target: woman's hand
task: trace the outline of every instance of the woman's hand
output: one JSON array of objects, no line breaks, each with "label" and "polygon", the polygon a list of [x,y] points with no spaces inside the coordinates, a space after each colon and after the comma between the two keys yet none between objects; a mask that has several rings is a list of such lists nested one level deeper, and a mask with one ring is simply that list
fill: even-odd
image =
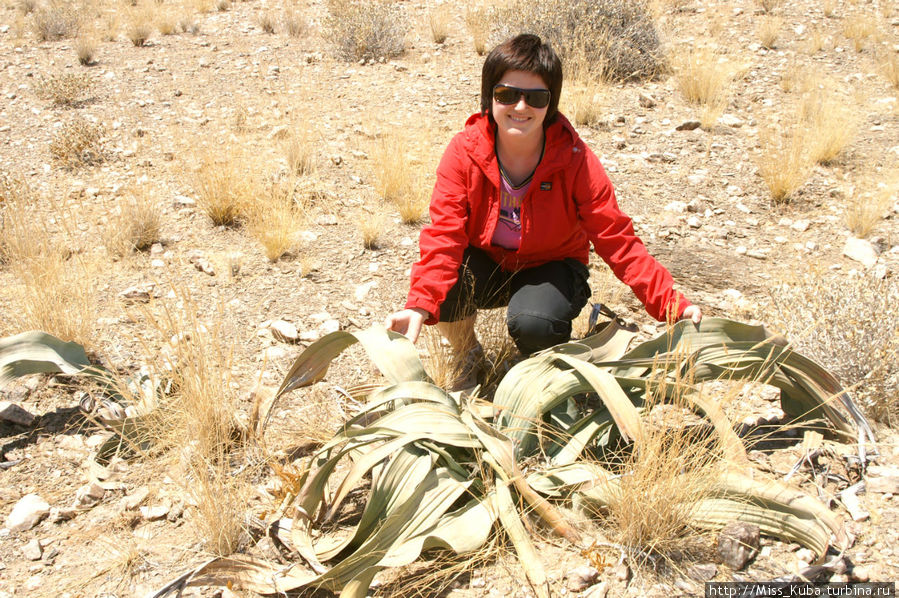
[{"label": "woman's hand", "polygon": [[684,311],[682,315],[682,319],[690,319],[694,325],[698,325],[702,319],[703,315],[701,310],[698,306],[694,305],[689,305]]},{"label": "woman's hand", "polygon": [[385,321],[385,326],[389,329],[401,333],[415,343],[419,336],[423,323],[429,316],[428,312],[419,308],[410,308],[394,313],[387,317]]}]

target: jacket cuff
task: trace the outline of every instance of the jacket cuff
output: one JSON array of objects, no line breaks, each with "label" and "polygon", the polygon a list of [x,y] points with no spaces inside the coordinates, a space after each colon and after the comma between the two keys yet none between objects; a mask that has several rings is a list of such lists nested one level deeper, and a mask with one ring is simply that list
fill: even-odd
[{"label": "jacket cuff", "polygon": [[405,306],[405,309],[411,309],[415,308],[422,309],[429,313],[429,317],[424,322],[424,324],[429,325],[436,324],[439,320],[440,311],[439,306],[432,302],[421,298],[409,298]]}]

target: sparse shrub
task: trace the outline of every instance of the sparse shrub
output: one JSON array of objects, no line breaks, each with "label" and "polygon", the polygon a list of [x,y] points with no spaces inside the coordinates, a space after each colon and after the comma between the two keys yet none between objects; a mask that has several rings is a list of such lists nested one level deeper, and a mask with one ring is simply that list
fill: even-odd
[{"label": "sparse shrub", "polygon": [[813,163],[805,150],[806,138],[797,127],[782,131],[767,130],[760,133],[761,153],[758,159],[759,173],[768,188],[772,201],[777,204],[789,202],[795,192],[805,183]]},{"label": "sparse shrub", "polygon": [[835,373],[844,385],[854,385],[852,392],[866,411],[873,416],[894,426],[899,422],[899,369],[895,368],[899,360],[899,285],[892,279],[879,280],[867,274],[849,275],[824,271],[811,270],[804,272],[792,272],[790,282],[776,286],[772,291],[769,320],[795,343],[796,349]]},{"label": "sparse shrub", "polygon": [[407,20],[398,3],[387,0],[375,0],[368,2],[357,0],[328,0],[328,14],[325,20],[325,34],[329,41],[334,44],[339,58],[350,61],[387,59],[400,55],[404,52],[404,42],[407,29]]},{"label": "sparse shrub", "polygon": [[757,32],[762,46],[767,49],[773,49],[777,41],[783,22],[781,18],[769,15],[762,18],[758,26]]},{"label": "sparse shrub", "polygon": [[805,45],[805,49],[808,54],[812,55],[822,50],[826,43],[826,39],[821,29],[817,27],[811,28]]},{"label": "sparse shrub", "polygon": [[126,28],[126,35],[131,42],[136,47],[143,47],[149,39],[153,32],[153,28],[149,19],[145,14],[137,14],[132,16]]},{"label": "sparse shrub", "polygon": [[888,49],[888,50],[879,54],[878,61],[882,71],[893,88],[899,89],[899,54]]},{"label": "sparse shrub", "polygon": [[358,222],[358,227],[362,237],[364,248],[372,250],[377,249],[381,246],[382,236],[386,222],[386,217],[379,202],[376,202],[375,211],[371,213],[366,212],[360,215]]},{"label": "sparse shrub", "polygon": [[512,5],[497,12],[498,34],[503,39],[524,31],[533,33],[550,42],[567,64],[574,60],[585,60],[584,68],[609,80],[620,81],[650,78],[658,75],[665,67],[664,55],[650,7],[644,1],[608,0],[552,0],[545,2],[533,2],[525,0],[516,0]]},{"label": "sparse shrub", "polygon": [[399,213],[402,222],[406,224],[417,224],[421,222],[427,212],[430,197],[428,188],[419,180],[412,186],[404,190],[394,201]]},{"label": "sparse shrub", "polygon": [[443,44],[449,35],[449,26],[450,16],[447,5],[445,4],[429,11],[428,17],[431,36],[434,43]]},{"label": "sparse shrub", "polygon": [[470,6],[466,8],[465,19],[466,26],[472,38],[473,47],[478,55],[484,55],[486,51],[486,47],[491,25],[491,18],[486,9],[482,8],[475,8]]},{"label": "sparse shrub", "polygon": [[212,151],[208,151],[197,159],[199,166],[192,176],[194,188],[197,194],[197,206],[218,226],[237,226],[244,220],[250,206],[262,187],[253,171],[237,153],[222,155]]},{"label": "sparse shrub", "polygon": [[284,143],[284,150],[288,163],[289,170],[292,174],[301,176],[313,173],[315,170],[315,146],[305,135],[298,133],[292,133]]},{"label": "sparse shrub", "polygon": [[17,3],[17,8],[23,15],[27,15],[31,13],[36,9],[37,5],[37,0],[19,0]]},{"label": "sparse shrub", "polygon": [[80,36],[75,43],[75,50],[80,64],[83,65],[88,66],[94,63],[97,46],[97,40],[92,36]]},{"label": "sparse shrub", "polygon": [[812,161],[822,164],[830,164],[839,157],[855,136],[857,125],[857,112],[834,95],[820,88],[816,88],[805,95],[800,106],[800,119],[806,126],[808,131],[807,150]]},{"label": "sparse shrub", "polygon": [[199,33],[200,29],[199,25],[195,19],[193,15],[183,15],[178,21],[178,27],[182,32],[187,33],[193,34],[195,35]]},{"label": "sparse shrub", "polygon": [[689,102],[700,104],[713,104],[719,101],[726,92],[728,87],[734,76],[735,67],[729,63],[719,60],[712,51],[706,48],[699,48],[681,53],[674,61],[674,66],[677,77],[678,87]]},{"label": "sparse shrub", "polygon": [[859,53],[865,48],[868,39],[874,37],[877,31],[877,25],[873,18],[867,15],[853,15],[845,19],[843,25],[843,33],[846,38],[852,41],[854,49]]},{"label": "sparse shrub", "polygon": [[224,12],[231,8],[231,4],[230,0],[216,0],[215,4],[216,8],[219,12]]},{"label": "sparse shrub", "polygon": [[309,27],[308,23],[301,12],[296,7],[287,6],[284,11],[282,19],[285,30],[290,37],[301,37],[307,32]]},{"label": "sparse shrub", "polygon": [[36,9],[32,17],[32,23],[35,34],[39,41],[52,41],[76,36],[78,32],[80,23],[76,9],[71,3],[60,0],[54,0]]},{"label": "sparse shrub", "polygon": [[836,0],[822,0],[822,11],[824,15],[829,18],[834,17],[835,13]]},{"label": "sparse shrub", "polygon": [[855,189],[850,196],[844,217],[847,227],[859,238],[864,238],[868,236],[888,212],[891,204],[899,192],[899,172],[895,172],[884,181],[878,182],[875,189]]},{"label": "sparse shrub", "polygon": [[785,0],[757,0],[760,6],[766,13],[770,13],[783,4]]},{"label": "sparse shrub", "polygon": [[53,105],[65,107],[73,107],[85,102],[93,86],[92,80],[87,74],[63,73],[48,76],[40,79],[34,90],[39,98],[52,101]]},{"label": "sparse shrub", "polygon": [[781,79],[781,88],[787,93],[807,94],[818,85],[820,78],[816,76],[815,72],[802,65],[797,62],[791,62],[785,69]]},{"label": "sparse shrub", "polygon": [[267,259],[273,263],[297,247],[297,236],[306,216],[296,202],[294,196],[294,180],[291,176],[287,181],[270,183],[264,194],[256,198],[246,211],[247,228],[250,233],[262,246]]},{"label": "sparse shrub", "polygon": [[66,123],[62,127],[54,136],[50,144],[50,152],[53,158],[64,167],[71,168],[96,165],[104,161],[107,157],[103,127],[98,124],[92,123],[81,117],[76,117]]},{"label": "sparse shrub", "polygon": [[274,34],[276,29],[276,18],[274,13],[270,10],[266,10],[259,16],[259,24],[262,31],[268,34]]},{"label": "sparse shrub", "polygon": [[562,111],[578,125],[593,125],[600,121],[604,108],[602,97],[602,87],[595,79],[589,80],[576,80],[566,84],[566,90],[562,98]]},{"label": "sparse shrub", "polygon": [[156,15],[155,20],[156,27],[162,36],[166,36],[173,35],[178,29],[178,21],[174,13],[170,10],[159,10]]},{"label": "sparse shrub", "polygon": [[33,219],[28,211],[34,200],[33,192],[24,180],[19,177],[6,172],[0,172],[0,264],[9,262],[38,253],[34,243],[38,239],[30,234],[30,224]]},{"label": "sparse shrub", "polygon": [[103,236],[104,246],[114,255],[120,257],[134,251],[143,251],[149,249],[152,244],[160,240],[162,214],[157,204],[145,193],[140,192],[128,199],[120,208],[119,212],[109,221]]}]

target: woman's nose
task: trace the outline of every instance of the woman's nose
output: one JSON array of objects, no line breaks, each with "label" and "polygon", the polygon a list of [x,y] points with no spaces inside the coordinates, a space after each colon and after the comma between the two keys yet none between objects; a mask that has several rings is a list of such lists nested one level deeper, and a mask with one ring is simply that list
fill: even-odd
[{"label": "woman's nose", "polygon": [[515,106],[516,111],[517,110],[524,110],[527,108],[527,104],[525,100],[524,94],[520,94],[519,97],[518,101]]}]

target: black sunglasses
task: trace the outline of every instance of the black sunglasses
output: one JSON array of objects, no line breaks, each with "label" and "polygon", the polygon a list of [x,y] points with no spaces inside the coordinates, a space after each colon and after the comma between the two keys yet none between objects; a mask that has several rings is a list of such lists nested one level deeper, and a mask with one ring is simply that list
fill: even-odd
[{"label": "black sunglasses", "polygon": [[493,99],[500,104],[507,105],[513,105],[518,103],[520,97],[524,97],[525,101],[529,106],[539,109],[547,107],[550,102],[551,96],[551,92],[546,89],[523,89],[501,84],[499,84],[493,87]]}]

